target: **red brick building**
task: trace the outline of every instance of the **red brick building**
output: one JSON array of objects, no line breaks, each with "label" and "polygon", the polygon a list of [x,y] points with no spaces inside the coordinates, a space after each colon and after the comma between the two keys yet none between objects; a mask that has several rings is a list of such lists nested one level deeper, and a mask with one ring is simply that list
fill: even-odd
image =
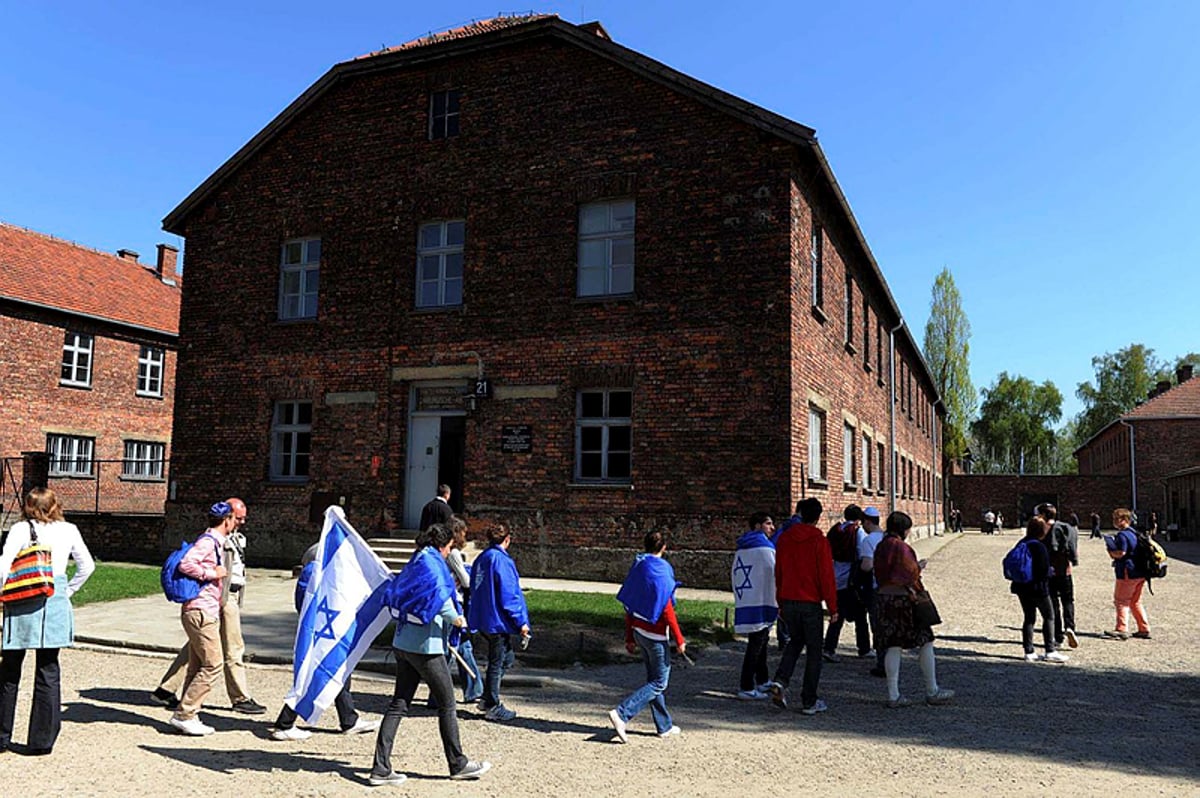
[{"label": "red brick building", "polygon": [[504,519],[516,528],[514,552],[526,573],[619,577],[646,530],[666,526],[683,579],[727,583],[727,561],[702,552],[729,549],[753,509],[785,516],[803,495],[819,496],[831,520],[847,502],[905,509],[926,532],[940,515],[941,409],[927,369],[812,131],[614,43],[599,23],[576,25],[541,15],[488,20],[335,65],[168,215],[163,226],[187,238],[189,290],[183,308],[168,537],[193,529],[211,499],[236,492],[256,506],[257,556],[290,562],[318,533],[312,512],[339,498],[365,531],[412,527],[440,481],[454,486],[452,503],[481,524]]},{"label": "red brick building", "polygon": [[1156,512],[1163,528],[1172,523],[1177,524],[1183,536],[1195,536],[1197,530],[1194,485],[1187,479],[1189,472],[1200,465],[1200,380],[1193,379],[1193,366],[1185,365],[1176,370],[1176,385],[1161,381],[1142,404],[1109,424],[1075,451],[1080,475],[1109,475],[1123,477],[1126,482],[1124,497],[1139,516],[1139,526],[1147,520],[1151,511]]},{"label": "red brick building", "polygon": [[[174,247],[160,245],[155,267],[139,264],[137,253],[123,249],[115,256],[0,222],[0,374],[4,374],[0,410],[0,458],[19,458],[23,452],[49,452],[50,484],[61,496],[68,510],[115,513],[162,513],[167,490],[164,462],[170,455],[175,362],[181,289]],[[19,519],[17,497],[20,475],[19,467],[6,469],[3,495],[10,523]]]}]

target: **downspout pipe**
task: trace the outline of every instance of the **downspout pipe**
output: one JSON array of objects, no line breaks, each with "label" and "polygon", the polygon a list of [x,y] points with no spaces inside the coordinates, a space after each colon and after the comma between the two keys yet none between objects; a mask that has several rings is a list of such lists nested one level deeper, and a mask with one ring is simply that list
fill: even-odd
[{"label": "downspout pipe", "polygon": [[905,321],[902,317],[898,324],[889,330],[889,417],[890,431],[889,468],[891,477],[889,483],[889,513],[896,511],[897,450],[895,409],[896,405],[895,359],[896,357],[895,334],[905,326]]},{"label": "downspout pipe", "polygon": [[1121,424],[1129,428],[1129,447],[1130,469],[1131,491],[1131,509],[1133,513],[1137,513],[1138,507],[1136,466],[1135,443],[1135,432],[1134,425],[1130,422],[1123,419],[1118,419]]}]

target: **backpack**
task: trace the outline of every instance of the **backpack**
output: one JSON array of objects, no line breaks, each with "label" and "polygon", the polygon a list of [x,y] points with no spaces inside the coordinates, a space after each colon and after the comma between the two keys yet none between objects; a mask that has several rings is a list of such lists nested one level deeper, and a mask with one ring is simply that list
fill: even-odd
[{"label": "backpack", "polygon": [[1149,587],[1152,580],[1165,578],[1167,574],[1167,554],[1161,545],[1148,534],[1143,532],[1138,535],[1136,544],[1132,556],[1135,572],[1144,576]]},{"label": "backpack", "polygon": [[1003,559],[1003,571],[1005,579],[1020,584],[1026,584],[1033,581],[1033,557],[1028,545],[1027,541],[1023,540],[1018,542]]},{"label": "backpack", "polygon": [[[168,601],[175,603],[185,603],[198,597],[205,583],[179,571],[179,564],[194,544],[183,540],[180,547],[169,554],[161,569],[160,580],[164,593]],[[221,556],[220,547],[217,547],[217,563],[221,564]]]},{"label": "backpack", "polygon": [[839,562],[852,562],[856,561],[857,545],[857,536],[858,524],[851,522],[846,522],[842,524],[835,524],[826,535],[831,547],[832,560]]}]

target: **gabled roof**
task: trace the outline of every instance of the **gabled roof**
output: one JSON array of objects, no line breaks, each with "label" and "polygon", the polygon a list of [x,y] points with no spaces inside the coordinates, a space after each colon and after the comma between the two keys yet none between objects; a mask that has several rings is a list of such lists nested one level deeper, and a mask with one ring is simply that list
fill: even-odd
[{"label": "gabled roof", "polygon": [[425,46],[448,40],[466,38],[494,31],[517,26],[541,19],[558,17],[554,14],[529,14],[521,15],[500,16],[484,20],[475,20],[465,25],[437,32],[432,32],[427,35],[395,46],[389,47],[360,56],[357,60]]},{"label": "gabled roof", "polygon": [[1168,389],[1107,424],[1074,450],[1074,455],[1088,447],[1104,433],[1122,421],[1131,422],[1154,420],[1200,420],[1200,378],[1191,378]]},{"label": "gabled roof", "polygon": [[108,321],[177,336],[181,290],[166,284],[152,270],[134,260],[108,254],[0,221],[0,299]]}]

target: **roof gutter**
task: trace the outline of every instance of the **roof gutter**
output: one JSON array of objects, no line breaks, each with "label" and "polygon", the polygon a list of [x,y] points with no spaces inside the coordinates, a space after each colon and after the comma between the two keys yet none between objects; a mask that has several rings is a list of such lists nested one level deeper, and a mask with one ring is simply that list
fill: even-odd
[{"label": "roof gutter", "polygon": [[889,389],[889,440],[890,444],[889,453],[889,468],[891,477],[889,481],[889,513],[896,510],[897,449],[896,442],[896,427],[895,410],[896,406],[895,361],[895,334],[905,326],[905,320],[901,317],[899,323],[889,330],[889,373],[888,377]]},{"label": "roof gutter", "polygon": [[0,294],[0,301],[5,301],[42,310],[47,310],[66,315],[115,325],[133,330],[161,335],[177,340],[180,334],[176,331],[169,331],[87,313],[65,309],[57,306],[35,302],[6,295]]},{"label": "roof gutter", "polygon": [[1129,447],[1130,469],[1131,491],[1131,509],[1136,515],[1137,509],[1137,481],[1136,468],[1135,429],[1133,423],[1124,419],[1118,419],[1120,424],[1129,428]]}]

